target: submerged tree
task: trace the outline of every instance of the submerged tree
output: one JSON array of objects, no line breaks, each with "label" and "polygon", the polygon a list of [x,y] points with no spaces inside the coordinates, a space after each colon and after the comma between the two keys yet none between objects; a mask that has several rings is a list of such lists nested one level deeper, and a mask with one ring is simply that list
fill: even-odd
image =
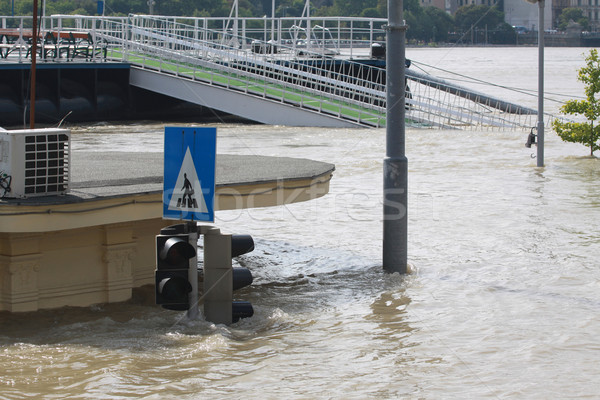
[{"label": "submerged tree", "polygon": [[578,72],[578,80],[585,84],[585,88],[586,100],[569,100],[560,109],[563,114],[584,116],[588,122],[567,122],[556,119],[552,122],[553,127],[562,140],[577,143],[581,143],[590,147],[590,156],[596,151],[600,149],[600,124],[595,123],[600,116],[600,80],[600,60],[597,49],[592,49],[586,59],[586,66],[582,67]]}]

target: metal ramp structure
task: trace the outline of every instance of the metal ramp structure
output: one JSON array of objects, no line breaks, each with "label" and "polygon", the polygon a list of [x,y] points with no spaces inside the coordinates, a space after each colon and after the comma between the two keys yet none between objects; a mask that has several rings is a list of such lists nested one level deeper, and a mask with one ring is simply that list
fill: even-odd
[{"label": "metal ramp structure", "polygon": [[[126,17],[51,16],[47,24],[61,37],[61,32],[88,32],[92,42],[104,50],[88,61],[111,61],[126,62],[131,65],[130,84],[266,124],[325,127],[384,127],[386,120],[386,98],[385,69],[372,64],[370,55],[371,45],[385,36],[383,26],[387,19],[323,18],[316,20],[246,18],[233,21],[220,19],[131,15]],[[535,124],[536,111],[487,96],[417,72],[407,68],[406,118],[409,125],[426,127],[494,129],[528,129]],[[302,38],[299,32],[311,31]],[[313,29],[302,29],[303,24]]]},{"label": "metal ramp structure", "polygon": [[[302,107],[305,105],[309,106],[311,100],[304,101],[300,98],[299,106],[294,106],[293,102],[284,102],[269,96],[260,96],[260,93],[253,93],[237,86],[230,87],[211,84],[184,74],[174,75],[145,68],[135,68],[131,70],[130,85],[156,92],[255,121],[267,124],[297,126],[342,127],[355,127],[361,125],[334,115],[324,113],[310,107]],[[315,101],[317,108],[319,103]]]},{"label": "metal ramp structure", "polygon": [[[143,16],[132,16],[127,27],[120,22],[110,21],[104,29],[94,32],[99,39],[111,44],[107,58],[129,62],[132,67],[130,84],[263,123],[298,126],[341,127],[379,127],[385,125],[385,104],[379,100],[385,96],[384,87],[377,83],[355,78],[341,80],[339,74],[334,77],[321,69],[315,70],[281,52],[281,47],[276,54],[266,53],[262,50],[269,44],[253,42],[254,50],[236,44],[251,40],[243,37],[224,37],[216,32],[160,18]],[[218,37],[217,41],[202,38],[210,37]],[[121,34],[126,27],[127,35]]]}]

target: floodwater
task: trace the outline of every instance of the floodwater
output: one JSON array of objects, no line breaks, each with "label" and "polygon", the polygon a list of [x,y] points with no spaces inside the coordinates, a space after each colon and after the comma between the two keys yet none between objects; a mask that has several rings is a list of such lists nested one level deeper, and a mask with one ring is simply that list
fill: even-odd
[{"label": "floodwater", "polygon": [[[252,270],[256,282],[237,296],[254,304],[255,316],[228,327],[185,318],[185,313],[163,310],[142,296],[127,304],[115,304],[14,315],[0,314],[0,398],[189,399],[333,399],[598,398],[600,389],[600,164],[583,145],[565,143],[547,129],[545,168],[536,168],[535,149],[524,148],[527,132],[467,131],[407,129],[407,154],[409,161],[409,260],[412,272],[405,276],[381,272],[382,214],[382,163],[385,140],[385,129],[325,129],[219,124],[219,153],[304,157],[335,163],[336,170],[328,196],[309,202],[272,208],[218,212],[216,224],[227,231],[254,235],[256,250],[238,261]],[[531,48],[408,49],[406,56],[420,63],[478,78],[500,86],[465,85],[535,108],[537,104],[537,48]],[[124,151],[161,151],[163,124],[152,123],[73,127],[73,148]],[[546,48],[546,90],[549,97],[562,100],[584,94],[576,77],[587,48]],[[546,111],[556,113],[559,103],[547,100]],[[506,94],[502,86],[523,89],[519,94]]]}]

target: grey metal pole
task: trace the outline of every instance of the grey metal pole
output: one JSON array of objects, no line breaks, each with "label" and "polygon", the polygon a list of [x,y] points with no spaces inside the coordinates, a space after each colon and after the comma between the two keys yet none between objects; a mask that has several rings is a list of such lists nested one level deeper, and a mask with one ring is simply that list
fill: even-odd
[{"label": "grey metal pole", "polygon": [[539,0],[538,3],[539,7],[538,26],[538,110],[537,133],[537,167],[544,167],[544,16],[545,0]]},{"label": "grey metal pole", "polygon": [[274,49],[275,43],[275,0],[272,0],[272,4],[271,11],[272,12],[271,17],[271,36],[272,44],[271,48]]},{"label": "grey metal pole", "polygon": [[403,19],[403,0],[388,0],[388,15],[386,55],[386,109],[387,113],[386,132],[386,157],[383,164],[384,182],[384,198],[383,267],[386,272],[407,273],[407,195],[408,161],[405,155],[405,33],[407,28]]},{"label": "grey metal pole", "polygon": [[196,250],[196,255],[189,260],[188,271],[188,280],[192,286],[192,290],[189,295],[189,299],[190,307],[187,312],[187,317],[190,319],[194,319],[198,318],[199,312],[199,308],[198,304],[199,300],[198,289],[198,260],[197,256],[198,240],[199,237],[196,222],[188,222],[186,228],[189,235],[189,242]]},{"label": "grey metal pole", "polygon": [[35,115],[36,93],[36,74],[37,52],[37,46],[39,33],[37,28],[38,20],[38,0],[34,0],[33,5],[32,39],[31,52],[31,68],[30,99],[30,129],[35,129]]}]

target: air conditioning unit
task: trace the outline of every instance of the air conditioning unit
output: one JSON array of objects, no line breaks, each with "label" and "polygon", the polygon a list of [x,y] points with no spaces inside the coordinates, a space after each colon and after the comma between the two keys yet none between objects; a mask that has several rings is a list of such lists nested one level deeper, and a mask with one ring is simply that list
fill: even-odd
[{"label": "air conditioning unit", "polygon": [[65,129],[44,128],[46,129],[0,130],[0,198],[24,198],[38,196],[60,195],[64,194],[69,190],[70,174],[70,131]]}]

